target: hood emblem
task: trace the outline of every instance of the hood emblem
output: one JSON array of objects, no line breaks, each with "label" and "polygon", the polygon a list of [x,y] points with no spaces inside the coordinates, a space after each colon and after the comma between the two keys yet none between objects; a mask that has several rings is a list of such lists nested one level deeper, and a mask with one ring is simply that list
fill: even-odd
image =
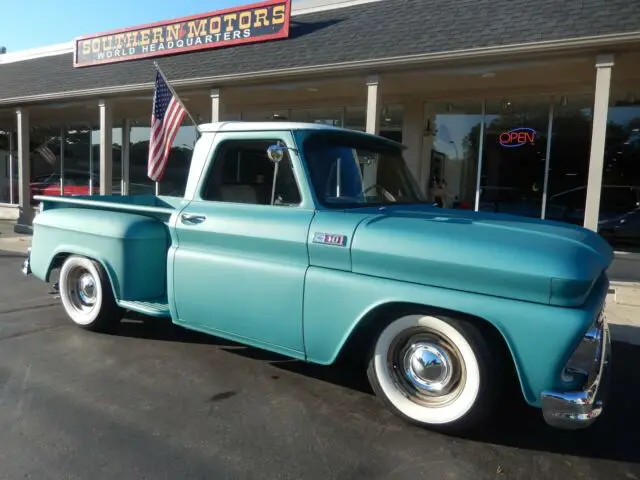
[{"label": "hood emblem", "polygon": [[346,246],[347,238],[345,235],[328,233],[319,232],[315,232],[313,236],[313,243],[323,244],[330,245],[339,246],[343,247]]}]

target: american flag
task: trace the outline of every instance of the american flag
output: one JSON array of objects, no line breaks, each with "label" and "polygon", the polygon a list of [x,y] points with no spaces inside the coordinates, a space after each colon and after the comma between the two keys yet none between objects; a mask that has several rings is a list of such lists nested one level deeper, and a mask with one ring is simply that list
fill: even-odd
[{"label": "american flag", "polygon": [[151,122],[151,130],[149,147],[148,168],[148,176],[154,181],[160,181],[164,173],[167,161],[173,142],[184,117],[186,113],[186,111],[181,102],[173,94],[159,71],[156,76],[152,115]]}]

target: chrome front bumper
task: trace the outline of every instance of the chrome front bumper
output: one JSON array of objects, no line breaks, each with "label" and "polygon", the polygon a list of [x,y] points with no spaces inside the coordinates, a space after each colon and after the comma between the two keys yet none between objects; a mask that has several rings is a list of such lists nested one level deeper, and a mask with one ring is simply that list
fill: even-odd
[{"label": "chrome front bumper", "polygon": [[584,387],[578,391],[565,392],[543,391],[541,397],[541,405],[544,418],[548,425],[558,428],[574,430],[588,427],[597,419],[602,412],[608,391],[610,374],[611,340],[606,318],[603,309],[592,327],[585,335],[568,364],[562,376],[571,378],[575,375],[582,375],[585,379]]},{"label": "chrome front bumper", "polygon": [[21,270],[24,275],[31,275],[30,256],[31,248],[29,248],[28,251],[27,256],[24,260],[22,264]]}]

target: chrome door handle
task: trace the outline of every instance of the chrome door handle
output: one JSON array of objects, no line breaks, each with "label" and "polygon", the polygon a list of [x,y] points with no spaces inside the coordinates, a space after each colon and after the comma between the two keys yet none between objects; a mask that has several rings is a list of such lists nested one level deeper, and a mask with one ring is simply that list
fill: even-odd
[{"label": "chrome door handle", "polygon": [[189,224],[199,224],[205,221],[206,220],[206,216],[202,215],[182,214],[181,217],[182,223]]}]

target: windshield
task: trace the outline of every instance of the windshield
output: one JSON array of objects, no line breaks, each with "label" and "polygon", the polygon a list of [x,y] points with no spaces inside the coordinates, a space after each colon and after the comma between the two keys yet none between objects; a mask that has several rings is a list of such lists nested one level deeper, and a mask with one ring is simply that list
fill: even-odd
[{"label": "windshield", "polygon": [[309,170],[312,184],[318,199],[324,206],[332,208],[343,208],[404,203],[417,203],[426,201],[406,165],[400,146],[395,146],[383,140],[369,138],[356,134],[328,132],[312,133],[305,141],[303,151]]}]

